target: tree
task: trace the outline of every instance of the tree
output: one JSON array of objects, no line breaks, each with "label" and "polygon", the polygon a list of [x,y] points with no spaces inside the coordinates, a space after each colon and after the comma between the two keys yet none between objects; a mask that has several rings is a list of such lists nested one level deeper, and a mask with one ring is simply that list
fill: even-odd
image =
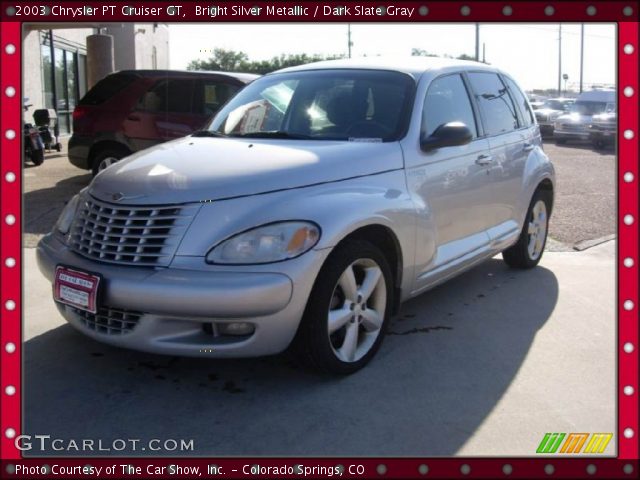
[{"label": "tree", "polygon": [[195,60],[189,63],[187,67],[188,70],[220,70],[233,72],[234,71],[238,71],[238,69],[243,63],[248,61],[248,56],[243,52],[239,51],[227,50],[220,48],[215,48],[212,57],[207,60]]},{"label": "tree", "polygon": [[411,52],[411,56],[415,56],[434,57],[439,57],[437,56],[439,55],[430,53],[423,49],[417,48],[412,48]]},{"label": "tree", "polygon": [[187,67],[188,70],[220,70],[232,72],[239,72],[259,74],[265,74],[283,68],[300,65],[325,60],[337,59],[344,57],[339,55],[327,56],[316,54],[309,55],[305,53],[301,54],[283,54],[273,57],[269,60],[262,60],[260,61],[250,60],[247,54],[241,51],[226,50],[219,48],[215,48],[211,58],[207,60],[195,60],[189,63]]}]

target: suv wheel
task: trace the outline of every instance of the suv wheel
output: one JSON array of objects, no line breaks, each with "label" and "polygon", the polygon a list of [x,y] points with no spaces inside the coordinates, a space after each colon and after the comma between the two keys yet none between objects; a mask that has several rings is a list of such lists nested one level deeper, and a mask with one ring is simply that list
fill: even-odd
[{"label": "suv wheel", "polygon": [[538,189],[535,193],[528,209],[526,219],[517,243],[503,252],[503,259],[510,267],[526,269],[535,267],[541,259],[545,248],[547,238],[549,217],[550,205],[550,196],[546,191]]},{"label": "suv wheel", "polygon": [[92,162],[92,173],[94,176],[103,170],[116,163],[123,158],[131,153],[123,149],[111,148],[107,148],[100,151],[95,156]]},{"label": "suv wheel", "polygon": [[335,374],[348,374],[357,371],[369,362],[380,346],[391,310],[393,293],[391,272],[385,257],[378,248],[368,242],[358,241],[347,241],[333,252],[321,270],[313,288],[298,332],[294,341],[294,349],[305,363],[318,370]]}]

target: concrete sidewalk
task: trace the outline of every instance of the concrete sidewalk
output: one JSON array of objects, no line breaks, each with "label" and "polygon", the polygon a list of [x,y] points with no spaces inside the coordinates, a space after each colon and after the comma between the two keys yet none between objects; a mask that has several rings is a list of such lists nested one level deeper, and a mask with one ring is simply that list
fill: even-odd
[{"label": "concrete sidewalk", "polygon": [[[24,250],[24,431],[66,439],[165,438],[194,440],[195,450],[189,455],[306,455],[365,456],[533,455],[545,432],[616,432],[616,391],[615,242],[611,241],[581,252],[546,252],[540,267],[530,271],[510,270],[498,257],[404,305],[375,360],[361,372],[346,378],[328,378],[304,371],[283,357],[224,361],[163,357],[107,347],[79,334],[61,319],[51,300],[51,287],[36,268],[34,249]],[[615,435],[605,454],[616,454]],[[152,453],[123,451],[137,455]]]}]

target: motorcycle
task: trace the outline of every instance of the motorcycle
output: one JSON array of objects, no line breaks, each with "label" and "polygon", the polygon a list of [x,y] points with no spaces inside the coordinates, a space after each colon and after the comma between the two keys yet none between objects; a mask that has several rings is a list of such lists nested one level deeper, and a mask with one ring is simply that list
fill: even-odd
[{"label": "motorcycle", "polygon": [[57,115],[55,109],[39,109],[34,111],[33,116],[34,121],[46,150],[50,151],[50,150],[54,149],[59,152],[62,150],[62,146],[59,140],[59,128],[57,120]]},{"label": "motorcycle", "polygon": [[[25,162],[28,158],[34,165],[39,166],[44,162],[44,144],[39,131],[33,124],[24,122],[23,127],[23,135],[24,157]],[[26,97],[24,100],[23,108],[25,112],[33,105],[27,103],[28,99]]]}]

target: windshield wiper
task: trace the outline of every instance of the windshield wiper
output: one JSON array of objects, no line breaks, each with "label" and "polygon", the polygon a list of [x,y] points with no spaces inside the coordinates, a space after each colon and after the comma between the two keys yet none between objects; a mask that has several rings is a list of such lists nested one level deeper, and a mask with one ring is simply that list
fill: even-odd
[{"label": "windshield wiper", "polygon": [[268,138],[291,139],[309,139],[313,138],[309,135],[291,133],[284,131],[255,131],[257,132],[252,132],[232,134],[228,135],[231,137],[248,138]]},{"label": "windshield wiper", "polygon": [[228,136],[224,134],[216,131],[206,130],[199,130],[192,133],[191,136],[196,137],[226,137]]}]

